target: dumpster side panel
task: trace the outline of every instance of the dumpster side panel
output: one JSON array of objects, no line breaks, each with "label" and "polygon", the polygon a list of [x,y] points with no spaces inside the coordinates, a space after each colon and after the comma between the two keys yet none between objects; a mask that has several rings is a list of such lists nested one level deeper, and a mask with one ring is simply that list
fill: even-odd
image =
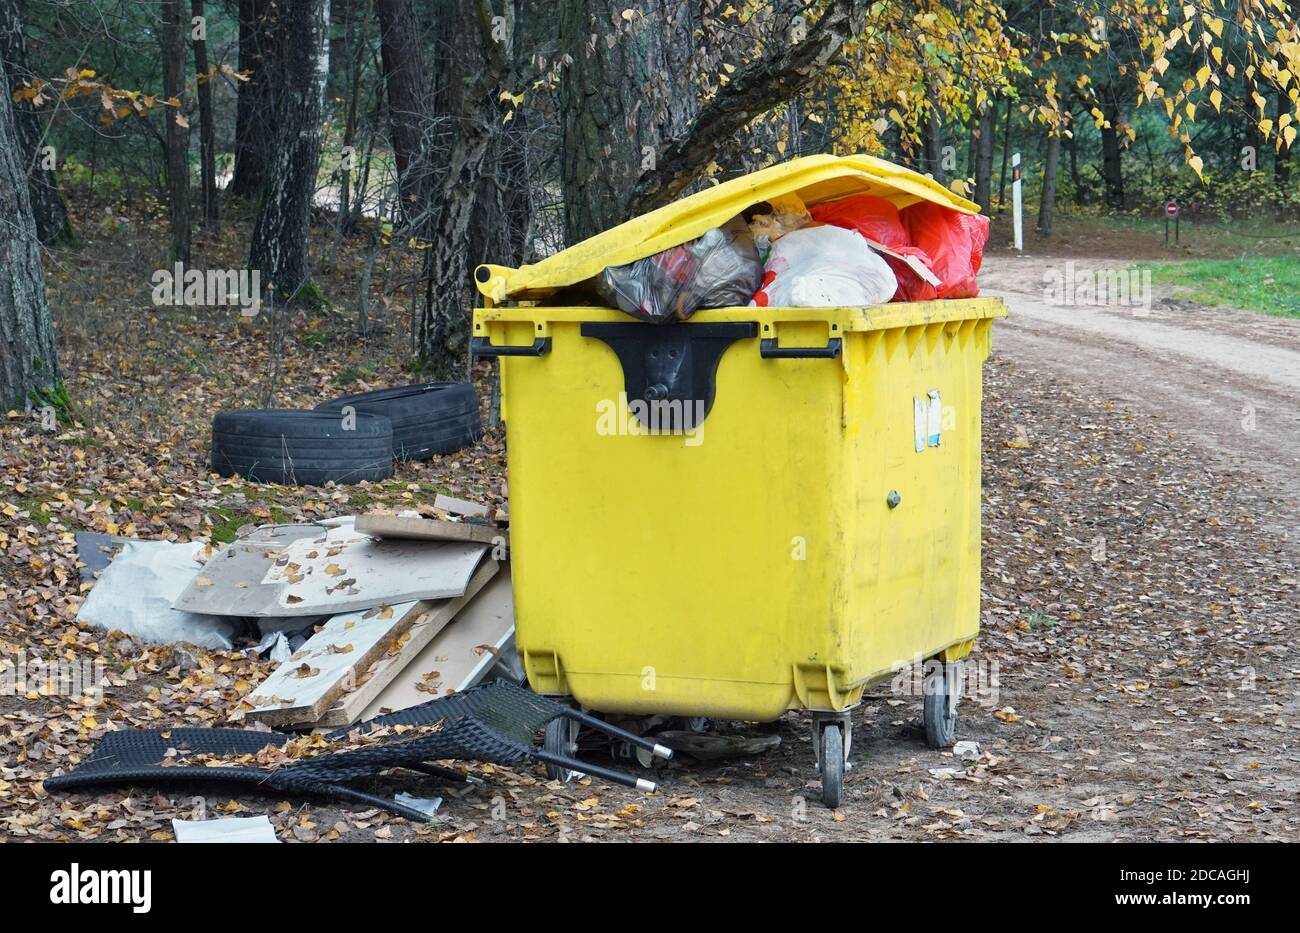
[{"label": "dumpster side panel", "polygon": [[855,533],[841,574],[850,585],[844,609],[851,630],[844,662],[850,673],[845,687],[872,681],[976,636],[979,621],[980,511],[980,419],[982,363],[988,352],[989,320],[914,325],[859,335],[850,342],[846,406],[850,413],[846,457],[854,469],[847,486]]}]

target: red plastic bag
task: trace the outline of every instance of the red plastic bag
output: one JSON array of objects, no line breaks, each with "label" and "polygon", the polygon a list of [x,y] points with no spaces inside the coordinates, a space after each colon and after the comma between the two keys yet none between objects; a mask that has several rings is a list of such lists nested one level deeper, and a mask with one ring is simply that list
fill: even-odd
[{"label": "red plastic bag", "polygon": [[986,216],[963,214],[930,202],[920,202],[901,211],[900,216],[909,233],[912,245],[924,251],[931,259],[930,267],[941,281],[936,298],[976,298],[979,292],[976,276],[982,262],[982,254],[989,235],[989,221]]},{"label": "red plastic bag", "polygon": [[[857,195],[809,208],[815,221],[855,230],[867,238],[899,253],[917,257],[927,268],[932,266],[930,258],[923,250],[914,246],[897,208],[889,201],[873,195]],[[899,284],[892,301],[917,301],[935,299],[938,295],[936,288],[923,280],[904,263],[893,257],[884,256]]]},{"label": "red plastic bag", "polygon": [[809,211],[815,221],[856,230],[865,237],[892,249],[911,246],[911,241],[897,209],[892,203],[880,197],[869,195],[856,195],[838,200],[812,206]]}]

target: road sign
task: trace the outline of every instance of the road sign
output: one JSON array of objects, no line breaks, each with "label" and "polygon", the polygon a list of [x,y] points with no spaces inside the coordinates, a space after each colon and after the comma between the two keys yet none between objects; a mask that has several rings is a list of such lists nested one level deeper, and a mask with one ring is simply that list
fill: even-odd
[{"label": "road sign", "polygon": [[1176,199],[1169,199],[1165,205],[1165,210],[1166,216],[1173,218],[1179,216],[1179,205]]}]

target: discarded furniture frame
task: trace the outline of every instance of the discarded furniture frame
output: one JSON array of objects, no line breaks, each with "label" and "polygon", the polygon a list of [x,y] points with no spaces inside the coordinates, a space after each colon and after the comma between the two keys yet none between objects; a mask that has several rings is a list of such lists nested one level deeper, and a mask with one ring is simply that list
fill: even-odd
[{"label": "discarded furniture frame", "polygon": [[648,792],[656,790],[656,783],[536,747],[535,734],[556,718],[565,717],[668,759],[671,750],[556,701],[501,680],[329,733],[327,739],[338,742],[363,741],[367,735],[384,730],[375,742],[295,760],[277,767],[164,764],[168,759],[201,756],[220,758],[252,758],[269,746],[282,747],[297,737],[281,732],[215,728],[131,729],[108,733],[98,743],[91,756],[72,771],[46,779],[44,786],[50,792],[82,790],[94,786],[183,782],[217,782],[242,784],[271,793],[314,794],[380,807],[414,821],[429,821],[428,815],[393,800],[355,789],[352,785],[397,767],[463,782],[464,777],[432,762],[455,759],[511,764],[524,759],[536,760]]}]

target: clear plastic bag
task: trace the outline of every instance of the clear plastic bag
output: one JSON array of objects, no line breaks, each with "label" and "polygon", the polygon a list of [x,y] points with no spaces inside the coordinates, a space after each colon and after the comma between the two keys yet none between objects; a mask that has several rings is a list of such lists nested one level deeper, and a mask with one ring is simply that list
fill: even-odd
[{"label": "clear plastic bag", "polygon": [[711,229],[701,236],[686,243],[625,265],[607,267],[596,279],[597,290],[604,300],[643,321],[655,324],[686,320],[698,309],[746,305],[761,283],[763,267],[748,226],[742,218],[736,217],[722,227]]},{"label": "clear plastic bag", "polygon": [[791,232],[774,242],[766,265],[762,288],[754,295],[752,304],[761,307],[808,307],[871,306],[888,302],[897,290],[897,279],[885,260],[871,249],[864,238],[855,231],[835,226],[810,226]]}]

